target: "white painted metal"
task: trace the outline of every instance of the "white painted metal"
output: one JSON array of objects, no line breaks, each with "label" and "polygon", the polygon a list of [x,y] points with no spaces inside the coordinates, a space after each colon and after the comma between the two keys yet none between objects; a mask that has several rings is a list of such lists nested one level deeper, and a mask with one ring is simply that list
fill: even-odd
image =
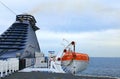
[{"label": "white painted metal", "polygon": [[51,61],[51,65],[50,69],[54,69],[56,71],[54,72],[61,73],[65,73],[62,68],[61,66],[61,62],[59,61]]},{"label": "white painted metal", "polygon": [[[6,60],[0,60],[0,77],[3,77],[16,71],[19,69],[19,60],[16,58],[10,58]],[[8,73],[8,71],[9,71],[9,72]],[[5,74],[4,75],[4,73],[5,73]]]},{"label": "white painted metal", "polygon": [[88,65],[88,62],[87,61],[77,60],[65,60],[67,61],[62,61],[62,67],[65,72],[67,72],[75,74],[82,71],[86,69]]},{"label": "white painted metal", "polygon": [[50,67],[48,68],[39,68],[33,67],[25,68],[22,70],[18,72],[31,72],[36,71],[37,72],[38,71],[43,72],[47,72],[60,73],[66,73],[62,70],[60,62],[51,61],[50,63],[51,63]]}]

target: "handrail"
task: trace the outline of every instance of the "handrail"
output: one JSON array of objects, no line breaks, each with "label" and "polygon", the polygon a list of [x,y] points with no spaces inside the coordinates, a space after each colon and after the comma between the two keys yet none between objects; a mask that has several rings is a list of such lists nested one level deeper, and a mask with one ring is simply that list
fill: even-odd
[{"label": "handrail", "polygon": [[10,74],[15,72],[15,71],[19,70],[19,59],[15,58],[9,58],[5,60],[1,59],[0,62],[0,78],[3,77],[4,77]]}]

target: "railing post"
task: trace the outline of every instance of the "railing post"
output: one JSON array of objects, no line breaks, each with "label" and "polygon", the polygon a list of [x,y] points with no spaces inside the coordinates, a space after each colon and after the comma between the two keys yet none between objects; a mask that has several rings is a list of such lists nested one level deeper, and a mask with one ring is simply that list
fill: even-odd
[{"label": "railing post", "polygon": [[3,60],[0,60],[0,73],[1,71],[0,77],[3,77]]},{"label": "railing post", "polygon": [[8,63],[5,59],[4,63],[5,61],[5,75],[8,75],[7,70],[8,72]]},{"label": "railing post", "polygon": [[[12,73],[18,70],[19,70],[19,59],[15,58],[10,58],[6,60],[0,60],[0,78]],[[9,72],[8,73],[8,71],[9,71]]]}]

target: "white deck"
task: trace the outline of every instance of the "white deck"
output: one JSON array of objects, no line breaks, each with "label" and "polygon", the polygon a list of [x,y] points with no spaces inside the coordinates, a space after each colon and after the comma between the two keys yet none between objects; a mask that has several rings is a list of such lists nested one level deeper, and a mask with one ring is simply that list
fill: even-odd
[{"label": "white deck", "polygon": [[56,64],[56,62],[52,61],[51,62],[51,66],[48,68],[39,68],[41,67],[37,68],[33,66],[34,67],[25,68],[19,72],[40,72],[38,71],[43,72],[47,72],[60,73],[65,73],[62,69],[60,64]]},{"label": "white deck", "polygon": [[56,72],[56,70],[55,69],[43,68],[26,68],[20,71],[18,72]]}]

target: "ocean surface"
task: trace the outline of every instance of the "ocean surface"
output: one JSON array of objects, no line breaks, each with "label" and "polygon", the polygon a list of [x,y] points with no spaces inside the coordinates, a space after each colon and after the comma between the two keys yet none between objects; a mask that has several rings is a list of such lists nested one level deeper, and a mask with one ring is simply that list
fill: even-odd
[{"label": "ocean surface", "polygon": [[90,60],[88,67],[86,70],[78,74],[80,75],[84,75],[99,76],[106,76],[115,77],[119,77],[120,79],[120,57],[118,58],[116,58],[112,57],[114,58],[110,57],[91,57]]}]

